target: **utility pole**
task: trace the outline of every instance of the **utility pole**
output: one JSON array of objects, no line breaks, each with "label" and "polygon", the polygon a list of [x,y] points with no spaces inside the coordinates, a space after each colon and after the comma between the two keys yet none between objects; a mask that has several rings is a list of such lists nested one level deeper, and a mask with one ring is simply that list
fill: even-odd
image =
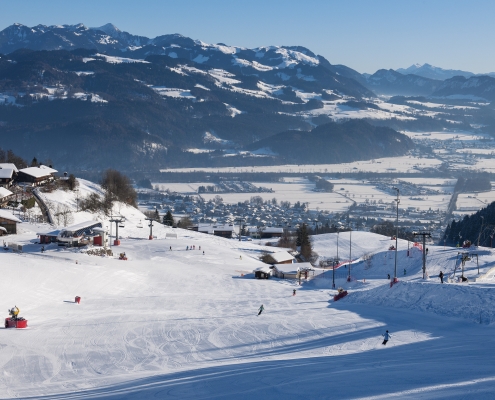
[{"label": "utility pole", "polygon": [[477,247],[479,247],[480,243],[480,237],[483,230],[484,216],[481,216],[482,221],[480,231],[478,236]]},{"label": "utility pole", "polygon": [[241,241],[242,224],[243,221],[244,223],[244,218],[238,217],[240,218],[236,218],[236,221],[239,221],[239,241]]},{"label": "utility pole", "polygon": [[109,222],[117,224],[116,225],[116,236],[114,242],[114,246],[119,246],[120,244],[120,242],[118,234],[118,230],[119,224],[124,222],[125,219],[122,216],[116,217],[111,216],[111,218]]},{"label": "utility pole", "polygon": [[423,279],[425,279],[426,267],[426,237],[427,237],[431,238],[431,234],[430,232],[426,232],[422,231],[424,232],[413,232],[413,235],[416,236],[422,236],[423,248]]},{"label": "utility pole", "polygon": [[152,230],[153,226],[153,223],[154,219],[152,218],[146,218],[144,219],[149,221],[149,225],[148,225],[150,228],[149,240],[152,240],[153,238]]},{"label": "utility pole", "polygon": [[332,288],[335,289],[335,267],[336,261],[334,258],[332,265],[333,263],[333,267],[332,282]]},{"label": "utility pole", "polygon": [[350,243],[350,247],[349,264],[348,273],[348,277],[347,281],[350,282],[351,280],[351,272],[352,254],[352,227],[350,223],[349,222]]},{"label": "utility pole", "polygon": [[398,227],[399,205],[400,201],[399,194],[400,196],[399,188],[394,187],[394,188],[397,192],[397,196],[396,200],[397,204],[396,209],[397,209],[396,226],[396,236],[395,255],[394,274],[394,281],[396,281],[397,277],[397,265],[398,237]]}]

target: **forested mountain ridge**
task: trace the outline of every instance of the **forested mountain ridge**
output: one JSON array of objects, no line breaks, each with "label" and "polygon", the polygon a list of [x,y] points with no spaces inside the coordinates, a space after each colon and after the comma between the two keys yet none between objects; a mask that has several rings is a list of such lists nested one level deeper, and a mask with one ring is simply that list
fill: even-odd
[{"label": "forested mountain ridge", "polygon": [[[109,25],[91,30],[82,24],[74,26],[37,27],[31,28],[16,24],[0,32],[0,50],[11,53],[0,56],[0,131],[2,147],[11,148],[26,158],[51,159],[62,168],[99,169],[110,166],[127,170],[188,166],[223,165],[265,165],[288,161],[288,153],[269,150],[264,154],[251,154],[244,150],[253,143],[287,131],[307,132],[316,126],[332,120],[332,107],[341,105],[359,111],[359,104],[373,105],[369,100],[375,98],[374,94],[353,78],[341,75],[326,59],[301,46],[272,46],[254,49],[208,44],[178,35],[166,35],[151,39],[131,35]],[[358,152],[360,159],[387,155],[383,141]]]}]

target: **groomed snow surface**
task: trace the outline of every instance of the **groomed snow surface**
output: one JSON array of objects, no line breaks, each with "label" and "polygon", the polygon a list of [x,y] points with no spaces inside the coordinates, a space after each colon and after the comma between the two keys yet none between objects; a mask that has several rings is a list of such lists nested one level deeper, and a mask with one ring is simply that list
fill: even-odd
[{"label": "groomed snow surface", "polygon": [[[490,249],[469,250],[478,254],[480,276],[474,257],[464,265],[470,283],[440,283],[437,277],[440,269],[451,278],[460,249],[429,245],[427,269],[431,279],[422,280],[421,252],[414,248],[407,257],[407,242],[399,241],[398,264],[399,283],[390,288],[386,275],[394,271],[395,253],[387,249],[396,242],[382,236],[361,232],[319,235],[313,241],[321,259],[335,257],[339,240],[339,258],[347,260],[352,239],[351,283],[346,282],[348,264],[337,269],[337,285],[349,290],[347,298],[333,302],[332,271],[316,271],[318,276],[299,285],[293,280],[253,280],[252,270],[262,265],[257,257],[269,247],[156,225],[153,229],[154,240],[148,240],[149,229],[139,211],[121,206],[120,212],[128,218],[124,228],[120,228],[121,246],[112,248],[116,257],[89,256],[84,249],[66,249],[51,243],[42,254],[34,232],[53,230],[51,226],[19,224],[19,234],[7,237],[7,241],[24,244],[23,254],[0,250],[0,267],[3,272],[0,299],[5,311],[16,304],[29,322],[28,330],[0,329],[0,398],[87,399],[105,398],[124,399],[176,398],[181,399],[339,399],[360,398],[440,399],[492,398],[495,389],[494,340],[495,303],[493,270],[495,255]],[[46,197],[73,206],[72,192],[52,192]],[[387,328],[393,336],[387,346],[381,345],[382,335]],[[90,219],[88,214],[75,213],[74,224]],[[83,193],[99,189],[81,181]],[[129,261],[117,260],[118,252],[126,252]],[[178,239],[166,238],[166,233],[178,233]],[[82,296],[81,304],[74,304],[74,296]],[[265,309],[259,317],[256,312],[262,303]]]}]

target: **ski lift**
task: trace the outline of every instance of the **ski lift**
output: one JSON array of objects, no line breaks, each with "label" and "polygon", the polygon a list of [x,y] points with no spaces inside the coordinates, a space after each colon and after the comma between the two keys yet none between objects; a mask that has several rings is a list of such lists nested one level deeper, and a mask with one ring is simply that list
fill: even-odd
[{"label": "ski lift", "polygon": [[121,228],[125,228],[125,225],[124,220],[121,220],[119,223],[119,227]]},{"label": "ski lift", "polygon": [[137,228],[143,228],[143,227],[141,219],[137,225]]}]

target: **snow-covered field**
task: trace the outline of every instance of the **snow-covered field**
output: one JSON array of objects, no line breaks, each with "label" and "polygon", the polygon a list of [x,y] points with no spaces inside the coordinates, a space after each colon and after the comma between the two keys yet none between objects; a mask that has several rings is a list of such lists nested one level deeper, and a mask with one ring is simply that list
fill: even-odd
[{"label": "snow-covered field", "polygon": [[193,172],[202,171],[212,173],[240,173],[245,172],[249,173],[260,172],[287,173],[311,173],[328,174],[341,172],[345,173],[354,172],[401,172],[405,173],[426,168],[440,167],[441,161],[434,158],[425,158],[409,156],[402,156],[400,157],[395,157],[375,159],[366,161],[358,161],[350,163],[334,164],[321,164],[313,165],[309,164],[301,165],[287,165],[265,166],[241,167],[203,168],[187,168],[165,169],[159,170],[162,172]]},{"label": "snow-covered field", "polygon": [[[84,399],[89,398],[142,399],[156,398],[207,399],[230,398],[326,398],[408,399],[427,398],[490,398],[495,389],[494,340],[495,303],[494,252],[486,248],[475,249],[479,257],[480,276],[475,261],[468,261],[464,269],[471,282],[440,284],[437,276],[440,270],[452,278],[459,249],[430,246],[426,269],[431,279],[422,280],[420,251],[416,248],[407,255],[408,242],[399,241],[398,264],[399,283],[390,288],[386,275],[394,272],[394,252],[389,251],[390,238],[363,232],[352,232],[352,282],[344,280],[348,266],[339,267],[337,285],[347,289],[350,295],[335,303],[330,270],[298,285],[294,280],[253,280],[252,270],[262,265],[257,256],[270,247],[156,225],[153,230],[155,240],[147,240],[148,228],[138,228],[142,214],[132,208],[120,207],[120,213],[127,217],[120,247],[113,248],[115,254],[125,252],[130,260],[87,255],[84,249],[66,249],[51,243],[42,254],[35,233],[52,227],[25,223],[19,225],[19,234],[6,239],[25,245],[21,255],[1,250],[0,264],[3,274],[0,302],[6,310],[16,304],[30,324],[27,330],[5,329],[0,337],[0,398]],[[351,233],[316,235],[313,246],[322,259],[336,256],[338,239],[340,259],[349,258]],[[72,207],[70,192],[54,192],[48,196]],[[386,328],[393,335],[386,347],[380,344]],[[92,218],[80,212],[74,215],[75,222]],[[98,190],[85,182],[81,190]],[[171,232],[179,234],[177,239],[165,238]],[[259,305],[263,304],[266,310],[257,317]],[[81,304],[74,304],[74,296],[82,296]],[[185,250],[193,244],[197,250]]]}]

